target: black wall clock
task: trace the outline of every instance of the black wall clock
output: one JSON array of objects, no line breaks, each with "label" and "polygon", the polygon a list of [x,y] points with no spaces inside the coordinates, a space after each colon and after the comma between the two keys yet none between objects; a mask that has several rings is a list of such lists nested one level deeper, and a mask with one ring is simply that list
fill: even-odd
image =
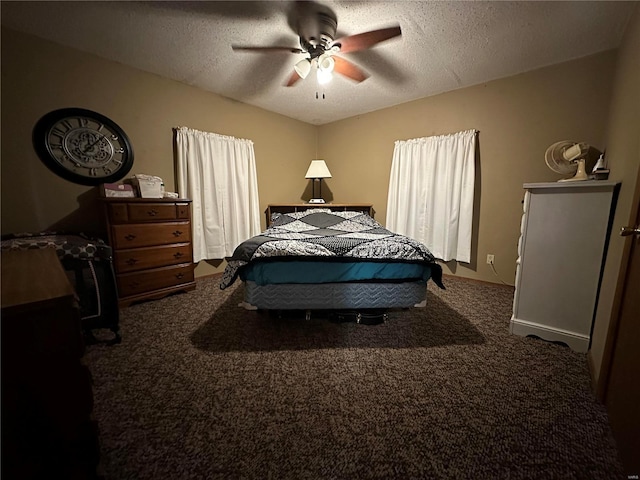
[{"label": "black wall clock", "polygon": [[94,186],[103,183],[111,183],[122,179],[130,170],[133,164],[134,156],[131,144],[124,131],[114,122],[101,114],[81,108],[64,108],[47,113],[36,124],[33,130],[33,143],[38,156],[48,168],[61,177],[78,184]]}]

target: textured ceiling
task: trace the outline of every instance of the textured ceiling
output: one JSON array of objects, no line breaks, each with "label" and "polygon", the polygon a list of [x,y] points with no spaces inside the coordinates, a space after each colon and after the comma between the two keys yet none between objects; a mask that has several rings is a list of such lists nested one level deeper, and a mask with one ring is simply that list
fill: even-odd
[{"label": "textured ceiling", "polygon": [[292,2],[267,1],[261,2],[1,2],[2,25],[235,99],[312,124],[322,124],[428,96],[512,75],[617,47],[635,2],[603,1],[599,2],[419,1],[334,1],[322,3],[333,9],[338,18],[338,37],[400,24],[403,35],[366,51],[343,54],[372,76],[360,84],[336,75],[327,86],[318,86],[314,74],[290,87],[283,86],[302,55],[289,53],[261,53],[232,51],[231,44],[299,46],[298,38],[288,25],[287,14]]}]

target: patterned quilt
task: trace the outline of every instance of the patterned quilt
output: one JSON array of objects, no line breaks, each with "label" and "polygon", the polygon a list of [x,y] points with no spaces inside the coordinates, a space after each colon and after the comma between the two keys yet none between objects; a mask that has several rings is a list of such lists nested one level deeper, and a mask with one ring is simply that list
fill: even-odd
[{"label": "patterned quilt", "polygon": [[234,283],[241,269],[251,262],[272,259],[284,259],[288,258],[316,260],[320,259],[356,261],[360,260],[399,261],[428,264],[432,270],[432,278],[437,285],[444,289],[441,279],[442,271],[432,254],[425,245],[407,237],[389,231],[367,214],[353,211],[335,211],[319,208],[299,212],[283,214],[275,214],[270,228],[238,245],[228,262],[220,286],[223,290]]}]

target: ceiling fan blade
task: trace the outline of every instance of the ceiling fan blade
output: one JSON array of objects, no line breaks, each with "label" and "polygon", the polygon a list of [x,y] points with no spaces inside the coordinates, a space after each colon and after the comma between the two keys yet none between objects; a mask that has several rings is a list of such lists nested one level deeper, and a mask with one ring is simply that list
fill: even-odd
[{"label": "ceiling fan blade", "polygon": [[341,57],[333,55],[333,58],[335,62],[334,67],[334,71],[351,79],[359,83],[365,80],[369,75],[365,73],[362,69],[351,62]]},{"label": "ceiling fan blade", "polygon": [[294,71],[285,84],[285,86],[289,87],[292,86],[301,78],[296,71]]},{"label": "ceiling fan blade", "polygon": [[303,53],[303,51],[299,48],[279,46],[269,46],[265,47],[257,46],[246,46],[232,45],[232,49],[235,51],[252,51],[270,53],[284,52],[295,53]]},{"label": "ceiling fan blade", "polygon": [[340,52],[343,53],[353,52],[367,49],[379,43],[398,36],[402,34],[400,26],[396,26],[383,29],[366,32],[359,34],[343,37],[334,41],[333,44],[340,44]]}]

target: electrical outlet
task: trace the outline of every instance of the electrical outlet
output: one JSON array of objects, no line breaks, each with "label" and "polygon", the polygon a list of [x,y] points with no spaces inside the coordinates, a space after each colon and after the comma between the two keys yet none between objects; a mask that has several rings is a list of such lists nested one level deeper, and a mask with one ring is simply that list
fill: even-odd
[{"label": "electrical outlet", "polygon": [[487,257],[487,264],[493,264],[494,262],[494,255],[492,254],[488,254]]}]

